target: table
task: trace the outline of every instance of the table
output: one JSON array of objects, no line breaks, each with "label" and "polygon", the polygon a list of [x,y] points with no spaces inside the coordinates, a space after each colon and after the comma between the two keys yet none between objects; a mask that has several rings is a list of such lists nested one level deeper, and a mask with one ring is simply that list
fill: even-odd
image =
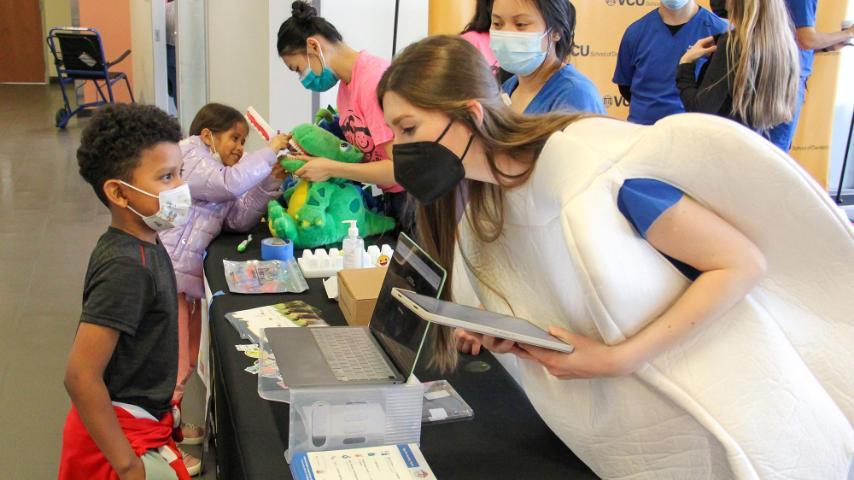
[{"label": "table", "polygon": [[[302,300],[322,310],[324,319],[332,325],[345,325],[344,319],[337,304],[327,298],[320,279],[308,279],[310,289],[302,294],[256,295],[229,294],[224,276],[223,259],[244,260],[260,258],[260,241],[267,235],[263,225],[251,233],[254,239],[245,253],[238,253],[235,248],[247,235],[223,233],[209,247],[204,267],[207,281],[214,296],[210,307],[212,402],[217,463],[217,479],[255,479],[292,478],[283,453],[288,443],[289,405],[260,399],[257,392],[257,377],[244,371],[254,361],[233,347],[244,342],[224,317],[225,313],[294,300]],[[426,424],[422,426],[421,449],[439,479],[475,479],[484,478],[507,479],[577,479],[597,478],[544,424],[514,380],[487,351],[476,357],[461,356],[459,369],[446,376],[426,368],[428,355],[423,354],[415,373],[421,381],[447,379],[475,412],[473,420],[435,425]],[[486,362],[492,368],[482,373],[469,372],[465,367],[473,361]],[[366,243],[392,243],[390,238],[369,239]]]}]

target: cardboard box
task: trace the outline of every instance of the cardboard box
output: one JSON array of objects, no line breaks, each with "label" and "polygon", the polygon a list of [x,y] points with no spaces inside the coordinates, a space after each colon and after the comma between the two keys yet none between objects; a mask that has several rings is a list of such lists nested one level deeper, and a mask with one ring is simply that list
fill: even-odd
[{"label": "cardboard box", "polygon": [[342,270],[338,272],[339,304],[348,324],[354,326],[367,326],[370,321],[388,268],[365,268],[359,269]]}]

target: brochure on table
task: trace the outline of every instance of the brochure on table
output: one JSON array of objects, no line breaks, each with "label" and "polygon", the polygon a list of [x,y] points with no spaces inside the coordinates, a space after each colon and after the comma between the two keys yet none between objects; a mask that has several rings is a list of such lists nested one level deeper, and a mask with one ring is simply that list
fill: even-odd
[{"label": "brochure on table", "polygon": [[390,480],[410,479],[415,480],[428,480],[436,478],[417,445],[413,443],[365,448],[319,452],[302,453],[295,456],[291,465],[291,470],[295,480],[347,480],[351,479]]}]

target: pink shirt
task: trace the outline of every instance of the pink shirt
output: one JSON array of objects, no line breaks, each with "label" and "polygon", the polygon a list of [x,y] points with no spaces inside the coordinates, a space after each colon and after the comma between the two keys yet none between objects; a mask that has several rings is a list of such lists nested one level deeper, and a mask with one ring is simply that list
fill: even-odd
[{"label": "pink shirt", "polygon": [[490,47],[490,37],[489,32],[480,32],[471,31],[461,34],[462,38],[470,43],[478,49],[482,53],[490,67],[492,67],[493,72],[496,72],[499,67],[498,61]]},{"label": "pink shirt", "polygon": [[[370,162],[389,159],[383,144],[393,141],[393,131],[386,125],[376,94],[378,84],[383,74],[390,64],[388,60],[360,51],[352,71],[349,83],[340,82],[337,99],[340,125],[347,141],[363,152],[365,162]],[[379,185],[384,192],[395,193],[405,191],[399,184]]]}]

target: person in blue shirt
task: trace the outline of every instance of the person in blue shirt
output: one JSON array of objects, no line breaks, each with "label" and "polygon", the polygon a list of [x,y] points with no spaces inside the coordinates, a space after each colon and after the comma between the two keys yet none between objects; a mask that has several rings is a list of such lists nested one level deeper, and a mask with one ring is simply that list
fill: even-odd
[{"label": "person in blue shirt", "polygon": [[[613,82],[618,85],[621,93],[630,103],[629,121],[649,125],[668,115],[685,112],[675,84],[675,67],[686,50],[700,39],[722,33],[728,29],[727,22],[701,7],[693,0],[661,0],[661,6],[630,25],[624,34],[619,50]],[[701,59],[696,66],[698,72],[704,63]]]},{"label": "person in blue shirt", "polygon": [[826,33],[817,31],[815,27],[817,6],[817,0],[785,0],[796,31],[796,40],[800,49],[800,81],[794,117],[787,132],[789,148],[798,123],[801,108],[805,99],[807,81],[813,69],[814,50],[830,51],[839,49],[843,47],[854,38],[854,26],[839,32]]},{"label": "person in blue shirt", "polygon": [[502,86],[503,91],[509,96],[512,110],[518,113],[535,114],[558,111],[569,112],[587,112],[605,114],[602,98],[593,82],[570,64],[565,63],[573,44],[576,17],[574,6],[568,0],[539,0],[528,2],[521,2],[513,0],[495,0],[492,9],[492,26],[490,30],[490,45],[502,69],[513,74]]}]

